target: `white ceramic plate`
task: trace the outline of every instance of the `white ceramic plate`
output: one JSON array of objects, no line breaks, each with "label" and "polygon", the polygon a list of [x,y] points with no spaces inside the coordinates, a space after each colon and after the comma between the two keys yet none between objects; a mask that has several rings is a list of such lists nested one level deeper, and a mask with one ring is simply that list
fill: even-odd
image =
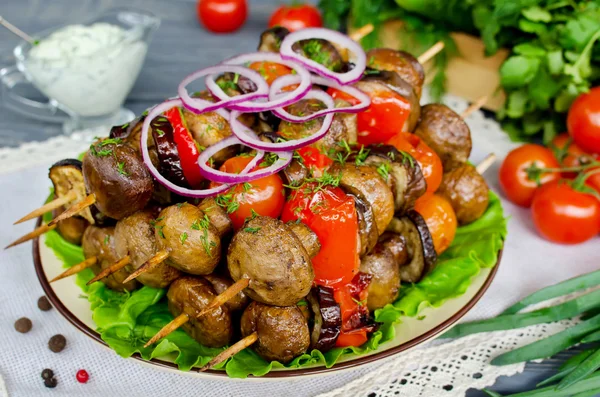
[{"label": "white ceramic plate", "polygon": [[[501,251],[496,266],[491,269],[484,269],[475,277],[467,291],[462,296],[449,300],[438,308],[426,308],[420,314],[420,319],[405,317],[401,323],[396,325],[396,337],[392,340],[382,344],[377,350],[360,356],[355,355],[343,356],[332,368],[317,365],[298,369],[274,369],[263,377],[274,378],[306,376],[351,368],[395,355],[428,341],[448,329],[465,315],[478,301],[490,285],[500,264]],[[81,290],[75,283],[75,277],[66,278],[51,284],[47,281],[64,271],[62,261],[56,257],[53,251],[45,245],[45,235],[34,241],[33,248],[33,255],[37,275],[46,294],[56,309],[70,322],[81,331],[98,342],[107,347],[96,331],[88,301],[80,298]],[[172,357],[163,357],[146,362],[137,354],[131,357],[153,366],[178,371]],[[192,370],[188,373],[203,377],[227,377],[224,371],[212,370],[201,373]]]}]

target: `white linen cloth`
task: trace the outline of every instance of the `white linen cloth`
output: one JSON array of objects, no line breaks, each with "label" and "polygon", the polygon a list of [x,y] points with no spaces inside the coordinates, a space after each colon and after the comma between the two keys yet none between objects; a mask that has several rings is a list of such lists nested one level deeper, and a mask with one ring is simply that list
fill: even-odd
[{"label": "white linen cloth", "polygon": [[[385,390],[399,391],[400,396],[436,396],[442,385],[433,372],[419,378],[417,371],[414,383],[419,383],[419,388],[388,388],[404,376],[404,362],[411,352],[353,370],[308,378],[293,378],[281,380],[206,380],[184,374],[164,371],[143,365],[137,361],[122,359],[112,351],[99,345],[77,330],[55,310],[43,312],[37,308],[37,299],[44,294],[35,275],[32,261],[31,242],[0,253],[0,264],[3,275],[0,280],[0,372],[10,396],[149,396],[217,395],[222,396],[313,396],[323,393],[330,395],[367,395],[374,390],[379,395],[389,395]],[[597,269],[600,262],[599,237],[576,247],[548,243],[536,234],[528,210],[517,207],[503,200],[506,215],[511,217],[502,263],[493,284],[481,300],[467,316],[466,321],[497,315],[511,303],[540,288],[579,274]],[[13,221],[39,205],[48,193],[47,168],[53,162],[46,159],[44,165],[0,175],[0,191],[4,195],[0,215],[0,248],[33,229],[33,222],[12,226]],[[485,174],[492,188],[497,191],[497,168],[504,155],[512,146],[494,122],[484,119],[480,112],[469,118],[476,150],[471,159],[476,163],[493,150],[501,159]],[[448,375],[454,382],[452,391],[445,391],[442,396],[461,396],[470,385],[493,385],[495,376],[476,380],[472,376],[474,367],[464,363],[462,372]],[[474,346],[467,339],[442,346],[425,345],[429,350],[418,353],[427,358],[429,354],[439,360],[459,360],[465,350]],[[47,346],[48,339],[59,332],[67,338],[67,348],[62,353],[52,353]],[[51,368],[59,381],[56,389],[45,389],[40,373],[45,368]],[[526,343],[529,337],[555,331],[561,324],[547,326],[529,327],[521,342]],[[24,315],[33,321],[33,329],[27,334],[16,333],[13,323]],[[79,384],[74,376],[81,367],[90,373],[88,384]],[[450,96],[449,103],[459,112],[468,104]],[[518,336],[501,334],[490,338],[512,342]],[[499,352],[490,344],[483,347],[492,357]],[[518,365],[499,373],[515,373],[524,367]],[[63,152],[59,157],[75,156],[78,152]],[[430,389],[421,386],[430,382]],[[0,397],[3,383],[0,377]]]}]

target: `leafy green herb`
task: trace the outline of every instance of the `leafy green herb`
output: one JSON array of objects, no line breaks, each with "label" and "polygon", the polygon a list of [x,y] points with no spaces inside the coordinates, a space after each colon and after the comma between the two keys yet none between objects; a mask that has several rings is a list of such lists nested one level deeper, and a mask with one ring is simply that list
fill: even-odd
[{"label": "leafy green herb", "polygon": [[113,144],[121,144],[123,139],[117,138],[108,138],[94,144],[91,144],[89,150],[92,155],[99,157],[103,157],[108,156],[113,154],[113,150],[109,148],[105,148],[105,146]]},{"label": "leafy green herb", "polygon": [[242,230],[245,232],[251,233],[254,234],[258,232],[262,228],[258,227],[246,227]]},{"label": "leafy green herb", "polygon": [[180,234],[180,240],[182,245],[184,244],[188,237],[188,236],[187,232],[184,232]]},{"label": "leafy green herb", "polygon": [[253,185],[247,182],[243,183],[243,189],[246,193],[247,192],[252,189]]},{"label": "leafy green herb", "polygon": [[382,178],[387,182],[389,179],[390,164],[386,162],[382,162],[377,168],[377,171]]},{"label": "leafy green herb", "polygon": [[109,235],[105,235],[104,241],[104,245],[108,245],[109,241],[110,241],[110,237]]},{"label": "leafy green herb", "polygon": [[308,304],[308,302],[304,299],[303,299],[298,302],[297,302],[296,306],[307,306]]},{"label": "leafy green herb", "polygon": [[179,208],[179,209],[183,207],[184,204],[186,204],[186,202],[181,202],[176,204],[177,208]]},{"label": "leafy green herb", "polygon": [[125,168],[125,163],[123,162],[119,162],[118,164],[117,162],[118,173],[123,176],[129,176],[129,173],[125,171],[124,166]]},{"label": "leafy green herb", "polygon": [[218,195],[215,200],[220,207],[225,209],[228,214],[235,212],[239,207],[239,203],[236,199],[233,193],[226,193],[228,194]]},{"label": "leafy green herb", "polygon": [[157,223],[158,223],[164,219],[164,217],[160,217],[150,221],[149,223],[151,227],[155,228],[155,229],[159,235],[161,237],[164,239],[166,238],[163,231],[164,227],[164,225],[157,225]]}]

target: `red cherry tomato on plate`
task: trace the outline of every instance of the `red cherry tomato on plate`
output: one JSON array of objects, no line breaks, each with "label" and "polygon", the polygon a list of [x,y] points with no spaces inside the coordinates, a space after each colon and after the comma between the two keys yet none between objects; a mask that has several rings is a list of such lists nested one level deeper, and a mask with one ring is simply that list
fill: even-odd
[{"label": "red cherry tomato on plate", "polygon": [[551,241],[566,244],[574,244],[583,242],[597,235],[600,231],[600,202],[597,198],[590,194],[577,191],[566,181],[552,181],[542,186],[535,193],[531,207],[534,224],[541,235]]},{"label": "red cherry tomato on plate", "polygon": [[274,13],[271,16],[269,22],[269,27],[281,26],[286,28],[291,31],[294,31],[310,27],[322,27],[322,19],[319,10],[314,6],[307,4],[301,4],[299,5],[284,5],[276,9]]},{"label": "red cherry tomato on plate", "polygon": [[[507,155],[500,168],[499,175],[499,179],[500,185],[506,197],[515,204],[525,207],[530,207],[535,192],[538,187],[538,182],[534,180],[529,180],[526,169],[534,164],[540,168],[559,168],[559,164],[552,152],[552,151],[540,145],[532,144],[526,144],[513,150]],[[542,184],[559,179],[560,176],[558,172],[544,173],[539,177],[539,183]]]},{"label": "red cherry tomato on plate", "polygon": [[246,0],[200,0],[197,6],[197,14],[198,18],[207,30],[216,33],[230,33],[240,28],[244,23],[247,17],[247,5]]},{"label": "red cherry tomato on plate", "polygon": [[[557,154],[562,155],[558,159],[561,164],[565,167],[578,167],[589,163],[595,161],[598,156],[589,154],[576,144],[566,132],[555,137],[552,141],[552,145],[555,150],[555,155]],[[563,172],[563,176],[568,177],[574,177],[577,173],[569,172]]]},{"label": "red cherry tomato on plate", "polygon": [[386,143],[395,147],[399,150],[410,154],[419,164],[427,184],[427,189],[426,194],[433,194],[438,188],[441,183],[443,175],[443,168],[441,160],[435,152],[417,136],[411,133],[403,132],[395,135]]},{"label": "red cherry tomato on plate", "polygon": [[600,87],[594,87],[587,93],[582,94],[574,101],[569,110],[567,120],[567,125],[569,133],[577,144],[586,151],[590,153],[600,154]]},{"label": "red cherry tomato on plate", "polygon": [[[236,231],[242,227],[246,219],[256,214],[278,218],[283,208],[285,201],[283,182],[277,173],[269,176],[257,179],[250,182],[236,185],[226,193],[221,195],[221,203],[225,203],[227,211]],[[224,162],[219,170],[230,173],[240,173],[252,159],[252,157],[246,156],[233,157]],[[218,186],[218,183],[211,182],[211,187]]]}]

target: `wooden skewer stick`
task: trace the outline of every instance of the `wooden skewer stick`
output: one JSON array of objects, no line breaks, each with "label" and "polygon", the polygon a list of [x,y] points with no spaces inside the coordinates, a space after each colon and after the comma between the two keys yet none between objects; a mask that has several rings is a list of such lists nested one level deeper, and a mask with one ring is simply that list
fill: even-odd
[{"label": "wooden skewer stick", "polygon": [[222,362],[255,343],[258,338],[257,332],[253,332],[253,333],[240,340],[219,354],[207,363],[207,364],[200,368],[199,372],[203,372]]},{"label": "wooden skewer stick", "polygon": [[489,97],[486,95],[484,95],[471,104],[467,109],[461,113],[461,117],[464,118],[468,117],[470,114],[478,110],[488,101]]},{"label": "wooden skewer stick", "polygon": [[485,159],[480,162],[476,167],[477,172],[481,175],[494,163],[496,159],[496,155],[493,153],[491,153],[487,155]]},{"label": "wooden skewer stick", "polygon": [[162,250],[158,252],[141,266],[129,275],[123,282],[124,284],[136,278],[140,275],[152,269],[167,259],[170,253],[166,250]]},{"label": "wooden skewer stick", "polygon": [[47,232],[56,228],[56,225],[52,225],[46,224],[37,228],[31,232],[21,237],[5,247],[4,249],[7,249],[33,239]]},{"label": "wooden skewer stick", "polygon": [[147,347],[151,345],[173,332],[184,324],[189,321],[189,317],[186,313],[182,313],[177,317],[165,326],[146,343],[143,347]]},{"label": "wooden skewer stick", "polygon": [[97,257],[93,257],[89,258],[80,263],[73,266],[68,269],[51,280],[50,279],[50,283],[57,281],[70,276],[78,273],[96,264],[97,262]]},{"label": "wooden skewer stick", "polygon": [[367,24],[358,29],[348,36],[352,39],[352,40],[358,42],[363,38],[369,34],[374,30],[374,26],[371,24]]},{"label": "wooden skewer stick", "polygon": [[58,208],[72,201],[76,198],[76,191],[70,191],[67,195],[57,198],[51,201],[39,208],[31,212],[15,222],[14,221],[14,225],[18,224],[37,217],[41,216],[46,213],[53,210]]},{"label": "wooden skewer stick", "polygon": [[202,316],[215,308],[220,306],[224,304],[235,296],[249,285],[249,278],[242,278],[233,284],[220,294],[211,301],[206,307],[202,309],[198,315],[198,317]]},{"label": "wooden skewer stick", "polygon": [[75,204],[62,213],[50,222],[49,223],[50,226],[54,225],[63,220],[71,217],[75,215],[86,208],[92,205],[96,202],[96,197],[94,193],[92,193],[85,198],[81,201]]},{"label": "wooden skewer stick", "polygon": [[423,64],[430,60],[431,59],[441,51],[442,51],[445,45],[443,41],[439,41],[436,43],[426,51],[418,57],[418,59],[419,63]]},{"label": "wooden skewer stick", "polygon": [[0,15],[0,25],[2,25],[12,32],[13,33],[18,36],[25,40],[31,44],[34,45],[38,44],[38,41],[34,39],[26,33],[21,30],[14,25],[10,23],[4,18]]},{"label": "wooden skewer stick", "polygon": [[88,282],[87,281],[87,286],[106,277],[112,274],[121,269],[130,263],[131,259],[129,255],[126,256],[109,267],[104,269]]}]

